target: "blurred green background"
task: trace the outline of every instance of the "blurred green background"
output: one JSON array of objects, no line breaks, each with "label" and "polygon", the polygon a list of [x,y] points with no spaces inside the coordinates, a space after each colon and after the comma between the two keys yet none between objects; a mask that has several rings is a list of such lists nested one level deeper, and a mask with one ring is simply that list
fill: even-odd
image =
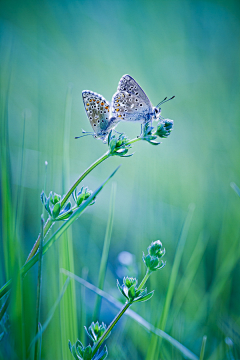
[{"label": "blurred green background", "polygon": [[[133,310],[155,326],[159,325],[167,294],[172,268],[181,231],[188,212],[195,207],[181,258],[164,330],[199,357],[203,335],[207,336],[205,359],[211,360],[240,358],[239,222],[240,216],[240,199],[230,186],[231,181],[240,186],[239,109],[239,77],[240,5],[238,1],[140,1],[99,1],[83,0],[15,1],[1,1],[0,35],[1,111],[1,207],[0,286],[13,276],[17,282],[17,269],[23,265],[40,231],[40,218],[42,210],[40,195],[44,185],[44,161],[48,161],[46,192],[66,193],[69,187],[87,167],[107,150],[107,145],[91,137],[75,140],[82,130],[91,131],[81,98],[82,90],[87,89],[100,93],[110,101],[117,88],[120,77],[127,73],[135,78],[155,105],[166,96],[176,95],[176,99],[162,106],[162,116],[174,120],[174,132],[157,147],[141,141],[133,145],[134,156],[128,159],[112,158],[100,165],[82,183],[94,191],[118,165],[123,164],[118,172],[97,198],[96,204],[88,209],[54,245],[43,258],[43,288],[41,310],[42,325],[59,294],[66,278],[59,270],[63,267],[97,285],[101,256],[109,213],[112,182],[116,187],[116,196],[113,228],[104,290],[118,298],[115,279],[127,274],[141,277],[145,273],[141,258],[151,241],[160,239],[166,249],[166,267],[160,272],[153,274],[148,284],[149,291],[155,289],[155,296],[148,302],[134,305]],[[83,325],[90,326],[96,295],[72,281],[56,310],[42,338],[42,359],[72,359],[67,341],[75,342],[78,336],[84,343]],[[37,270],[36,264],[24,279],[16,296],[12,296],[7,318],[1,328],[0,356],[4,359],[33,358],[33,349],[27,352],[35,333]],[[182,354],[164,340],[158,345],[154,358],[149,353],[149,345],[154,337],[132,319],[124,316],[108,339],[109,359],[185,359]],[[103,299],[99,320],[109,324],[118,311]],[[133,273],[126,273],[117,256],[123,251],[134,254]],[[140,134],[140,124],[122,123],[116,128],[132,138]]]}]

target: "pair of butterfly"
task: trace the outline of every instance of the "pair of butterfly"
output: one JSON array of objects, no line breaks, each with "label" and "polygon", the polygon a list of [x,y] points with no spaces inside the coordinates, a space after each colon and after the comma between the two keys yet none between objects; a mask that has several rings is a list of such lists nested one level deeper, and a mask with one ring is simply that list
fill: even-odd
[{"label": "pair of butterfly", "polygon": [[110,131],[115,128],[120,121],[136,121],[145,124],[153,120],[158,120],[160,117],[161,110],[160,106],[164,103],[174,98],[174,96],[167,100],[167,97],[155,107],[153,107],[148,97],[136,81],[129,75],[123,75],[118,84],[117,92],[113,95],[111,105],[109,103],[103,96],[94,92],[85,89],[82,94],[83,101],[86,113],[93,129],[94,133],[88,133],[84,131],[85,135],[92,135],[96,138],[98,138],[106,142],[106,139]]}]

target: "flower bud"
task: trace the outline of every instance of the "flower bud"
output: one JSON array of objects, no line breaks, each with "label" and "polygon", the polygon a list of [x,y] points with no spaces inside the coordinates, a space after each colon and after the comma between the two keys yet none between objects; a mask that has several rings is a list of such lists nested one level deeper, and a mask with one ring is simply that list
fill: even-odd
[{"label": "flower bud", "polygon": [[156,132],[154,134],[162,138],[167,138],[170,134],[172,130],[174,122],[172,121],[174,120],[166,119],[162,119],[158,124]]},{"label": "flower bud", "polygon": [[[92,322],[92,323],[87,330],[86,326],[85,328],[84,326],[86,332],[88,336],[94,343],[98,341],[106,330],[107,328],[107,327],[102,321],[102,323],[100,326],[98,320],[96,323]],[[108,337],[110,334],[109,332],[109,334]]]},{"label": "flower bud", "polygon": [[122,157],[128,157],[133,155],[126,155],[131,147],[131,144],[128,144],[128,140],[129,141],[125,135],[124,134],[120,134],[117,139],[116,135],[112,135],[112,130],[109,134],[108,138],[108,142],[110,153],[112,156],[116,155]]}]

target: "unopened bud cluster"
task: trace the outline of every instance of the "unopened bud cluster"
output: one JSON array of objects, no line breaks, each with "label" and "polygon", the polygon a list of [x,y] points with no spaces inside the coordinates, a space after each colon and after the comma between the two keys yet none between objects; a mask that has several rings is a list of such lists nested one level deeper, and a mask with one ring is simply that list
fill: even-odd
[{"label": "unopened bud cluster", "polygon": [[[89,187],[82,187],[80,191],[77,194],[76,188],[72,195],[75,203],[77,204],[73,206],[72,205],[70,201],[63,207],[62,208],[61,203],[62,199],[61,196],[55,193],[50,192],[48,198],[45,194],[43,190],[40,197],[40,198],[46,210],[51,217],[54,221],[67,220],[80,205],[91,196],[92,192],[87,188]],[[88,205],[90,205],[94,204],[95,200],[94,200]]]},{"label": "unopened bud cluster", "polygon": [[95,355],[94,356],[93,350],[94,352],[94,346],[98,341],[106,330],[108,328],[107,327],[103,322],[100,326],[98,322],[94,323],[93,321],[92,323],[87,330],[85,326],[85,330],[88,336],[92,341],[93,342],[93,346],[89,345],[85,347],[83,345],[80,340],[77,340],[75,344],[72,345],[70,341],[69,341],[68,345],[71,352],[75,360],[103,360],[107,358],[108,353],[106,345],[101,351],[97,351]]},{"label": "unopened bud cluster", "polygon": [[110,155],[114,156],[115,155],[122,157],[127,157],[132,156],[132,154],[128,155],[126,155],[131,147],[131,144],[128,143],[129,141],[127,137],[123,134],[120,134],[117,138],[117,136],[112,134],[112,130],[109,134],[108,139],[108,143],[110,154]]},{"label": "unopened bud cluster", "polygon": [[147,255],[143,254],[143,258],[142,256],[143,261],[149,272],[152,272],[160,269],[164,267],[166,263],[161,260],[163,259],[161,259],[165,254],[165,249],[162,249],[162,244],[160,240],[158,240],[156,241],[151,243],[151,244],[148,248],[148,253]]}]

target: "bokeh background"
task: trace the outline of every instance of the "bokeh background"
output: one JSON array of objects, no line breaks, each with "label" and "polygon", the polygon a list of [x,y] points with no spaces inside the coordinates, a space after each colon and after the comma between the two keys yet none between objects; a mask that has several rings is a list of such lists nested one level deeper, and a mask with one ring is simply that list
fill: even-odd
[{"label": "bokeh background", "polygon": [[[82,183],[94,191],[120,163],[121,168],[97,198],[96,204],[88,209],[43,257],[43,289],[41,307],[41,323],[43,324],[59,295],[66,277],[60,271],[61,267],[67,269],[97,285],[103,244],[108,220],[111,194],[116,191],[113,228],[104,290],[117,298],[116,279],[126,275],[143,277],[144,269],[141,258],[151,241],[160,239],[166,249],[166,268],[152,275],[148,284],[149,291],[155,289],[154,297],[148,302],[134,305],[133,309],[149,322],[160,327],[199,357],[203,335],[207,336],[205,359],[239,359],[240,328],[239,239],[240,199],[229,184],[240,185],[239,108],[239,43],[240,37],[239,2],[234,0],[204,1],[83,0],[15,1],[1,1],[0,27],[1,117],[1,206],[0,283],[1,287],[11,277],[17,278],[18,268],[23,265],[40,231],[40,218],[42,211],[40,195],[44,185],[45,167],[44,162],[48,161],[46,192],[66,193],[69,187],[87,167],[107,150],[107,145],[91,137],[75,140],[82,130],[91,131],[81,98],[82,90],[87,89],[100,93],[109,101],[115,92],[121,76],[128,73],[138,81],[154,105],[165,97],[175,95],[175,99],[162,106],[162,116],[174,120],[174,132],[157,147],[144,142],[134,144],[132,157],[124,159],[114,157],[101,164]],[[86,344],[83,326],[91,323],[96,295],[72,280],[42,337],[42,359],[72,359],[67,341],[75,342],[78,337]],[[21,282],[20,296],[12,296],[7,318],[1,324],[0,356],[4,359],[33,358],[33,348],[28,349],[35,334],[37,270],[36,264]],[[113,331],[108,341],[109,359],[184,359],[183,354],[167,342],[159,339],[154,356],[149,349],[155,337],[126,315]],[[109,324],[118,310],[103,300],[99,320]],[[140,124],[122,123],[117,128],[131,138],[140,134]],[[170,279],[174,286],[164,327],[161,317],[166,302]],[[186,217],[192,217],[185,242],[178,246]],[[123,250],[132,254],[128,268],[120,260],[119,255]],[[180,261],[175,281],[171,276],[176,255]]]}]

